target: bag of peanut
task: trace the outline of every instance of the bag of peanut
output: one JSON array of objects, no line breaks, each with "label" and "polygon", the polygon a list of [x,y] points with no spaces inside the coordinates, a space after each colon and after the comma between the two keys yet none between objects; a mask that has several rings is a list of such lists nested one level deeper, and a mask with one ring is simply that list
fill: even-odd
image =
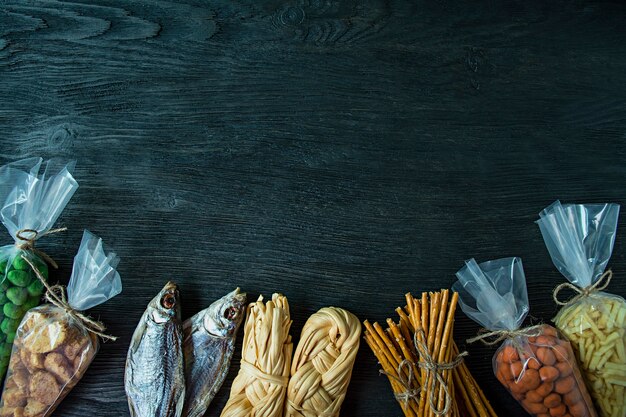
[{"label": "bag of peanut", "polygon": [[49,287],[42,276],[38,276],[46,286],[47,292],[45,296],[49,303],[34,308],[28,311],[17,329],[15,340],[0,404],[0,417],[45,417],[50,415],[86,372],[99,348],[99,337],[112,340],[116,338],[104,334],[105,329],[102,324],[81,313],[108,300],[121,292],[121,278],[115,269],[120,259],[113,253],[105,254],[102,240],[85,230],[81,244],[75,259],[66,297],[64,288],[60,286]]},{"label": "bag of peanut", "polygon": [[546,324],[520,328],[529,310],[525,276],[520,258],[505,258],[478,264],[472,258],[457,274],[458,281],[451,287],[459,293],[459,302],[463,311],[472,319],[484,326],[486,332],[467,341],[480,341],[491,346],[502,342],[492,359],[494,375],[532,416],[542,417],[547,416],[598,417],[568,341],[554,328]]},{"label": "bag of peanut", "polygon": [[[64,230],[52,228],[61,213],[78,187],[77,183],[71,173],[75,163],[61,164],[56,161],[48,161],[44,164],[42,158],[30,158],[9,164],[0,168],[0,219],[14,240],[14,244],[0,247],[0,382],[4,376],[9,362],[16,329],[24,315],[31,308],[39,305],[44,288],[31,265],[35,267],[40,275],[47,278],[48,274],[47,262],[56,267],[54,261],[43,252],[35,247],[36,241],[43,236]],[[24,258],[30,260],[29,265]],[[43,164],[44,170],[40,172]]]},{"label": "bag of peanut", "polygon": [[[626,301],[620,296],[603,292],[612,278],[612,272],[605,270],[613,249],[619,213],[619,204],[562,204],[557,201],[542,211],[537,222],[553,262],[557,268],[569,281],[558,286],[554,292],[554,300],[561,308],[554,320],[555,324],[570,340],[580,363],[585,379],[603,417],[626,417]],[[567,288],[578,294],[568,301],[561,301],[558,296],[561,290]]]}]

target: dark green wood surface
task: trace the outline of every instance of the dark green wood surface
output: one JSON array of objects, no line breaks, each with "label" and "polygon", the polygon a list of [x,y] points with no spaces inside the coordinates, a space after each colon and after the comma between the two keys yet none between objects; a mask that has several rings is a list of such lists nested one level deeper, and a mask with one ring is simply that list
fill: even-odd
[{"label": "dark green wood surface", "polygon": [[[539,211],[558,198],[565,202],[626,202],[626,6],[620,2],[550,1],[343,0],[239,1],[235,0],[137,1],[0,1],[0,164],[31,155],[77,159],[75,175],[81,186],[59,222],[70,230],[40,243],[61,265],[52,278],[66,281],[84,226],[103,237],[122,257],[120,268],[125,288],[123,294],[94,311],[121,340],[105,344],[88,373],[54,415],[67,417],[128,416],[123,387],[123,367],[130,336],[149,299],[170,279],[181,283],[185,318],[238,285],[254,297],[280,290],[290,298],[296,340],[308,315],[328,304],[348,308],[362,319],[385,320],[402,301],[404,293],[449,287],[464,260],[475,256],[479,261],[513,255],[524,258],[533,317],[547,321],[556,313],[550,290],[563,280],[550,261],[535,220]],[[369,349],[362,345],[342,416],[401,416],[401,412]],[[501,416],[524,416],[523,412],[491,374],[491,349],[470,345],[469,364]],[[616,274],[609,290],[626,296],[625,223],[623,214],[611,265]],[[218,417],[238,366],[239,349],[228,380],[207,415]],[[477,330],[477,326],[459,313],[455,337],[460,344]],[[7,233],[0,243],[11,243]]]}]

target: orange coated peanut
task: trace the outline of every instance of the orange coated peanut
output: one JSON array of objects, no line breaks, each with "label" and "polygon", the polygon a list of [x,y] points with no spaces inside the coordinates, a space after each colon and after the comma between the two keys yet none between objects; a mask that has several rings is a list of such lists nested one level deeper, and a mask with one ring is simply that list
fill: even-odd
[{"label": "orange coated peanut", "polygon": [[556,393],[552,393],[550,394],[544,398],[543,403],[546,407],[550,408],[550,409],[558,406],[561,405],[561,396]]},{"label": "orange coated peanut", "polygon": [[545,365],[550,366],[554,365],[556,362],[556,358],[552,350],[552,348],[546,347],[541,347],[537,349],[537,358],[541,363]]},{"label": "orange coated peanut", "polygon": [[570,376],[560,379],[555,382],[555,391],[560,394],[565,394],[571,391],[575,388],[576,382],[573,376]]},{"label": "orange coated peanut", "polygon": [[558,406],[550,408],[550,415],[553,417],[560,417],[564,415],[565,415],[567,410],[565,405],[563,404],[559,404]]},{"label": "orange coated peanut", "polygon": [[505,344],[499,351],[495,358],[495,366],[496,376],[529,413],[536,417],[596,417],[586,400],[584,386],[579,384],[580,376],[577,371],[572,350],[568,342],[558,337],[557,330],[549,326],[544,326],[542,335],[532,337],[528,337],[521,347],[516,344]]},{"label": "orange coated peanut", "polygon": [[566,362],[560,362],[556,364],[556,368],[557,368],[561,377],[566,377],[572,374],[573,370],[572,366],[570,363]]},{"label": "orange coated peanut", "polygon": [[539,374],[542,381],[546,381],[550,382],[556,380],[559,376],[560,374],[558,369],[554,367],[550,366],[544,366],[539,370]]}]

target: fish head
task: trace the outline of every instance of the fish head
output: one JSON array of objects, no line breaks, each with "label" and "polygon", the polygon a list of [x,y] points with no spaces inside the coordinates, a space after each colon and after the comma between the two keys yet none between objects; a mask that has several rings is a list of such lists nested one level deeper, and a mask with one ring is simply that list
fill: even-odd
[{"label": "fish head", "polygon": [[245,314],[246,300],[246,294],[240,292],[239,287],[232,292],[219,299],[209,306],[205,311],[203,322],[204,327],[209,334],[219,337],[228,337],[232,335],[236,332],[242,321]]},{"label": "fish head", "polygon": [[169,321],[175,318],[180,318],[180,298],[177,284],[169,281],[154,299],[150,303],[148,307],[149,311],[149,318],[157,324],[161,324]]}]

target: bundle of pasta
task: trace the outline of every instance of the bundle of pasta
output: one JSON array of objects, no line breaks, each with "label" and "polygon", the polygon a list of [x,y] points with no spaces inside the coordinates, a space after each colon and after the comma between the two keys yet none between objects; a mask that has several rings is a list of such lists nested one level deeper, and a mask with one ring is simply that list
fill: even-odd
[{"label": "bundle of pasta", "polygon": [[75,258],[66,298],[64,288],[60,286],[49,287],[41,275],[39,277],[47,288],[46,298],[50,303],[36,307],[27,312],[17,331],[6,380],[0,403],[0,417],[45,417],[50,415],[67,394],[83,376],[99,348],[98,336],[109,339],[115,339],[103,333],[105,329],[103,325],[80,312],[105,302],[121,292],[121,279],[115,268],[120,259],[113,253],[105,255],[101,240],[85,230],[80,248]]},{"label": "bundle of pasta", "polygon": [[360,341],[361,327],[359,320],[351,312],[335,307],[326,307],[311,316],[306,322],[293,359],[285,409],[284,417],[338,417],[350,380]]},{"label": "bundle of pasta", "polygon": [[248,306],[244,332],[241,363],[239,372],[232,385],[229,399],[221,414],[222,417],[282,417],[286,390],[288,382],[293,346],[289,332],[291,321],[287,298],[279,294],[273,294],[272,300],[264,304],[262,295],[256,302]]},{"label": "bundle of pasta", "polygon": [[[592,395],[599,407],[600,413],[605,417],[626,417],[626,301],[622,297],[600,291],[607,287],[612,276],[612,271],[604,271],[611,255],[615,238],[619,211],[619,204],[572,204],[562,205],[557,201],[540,213],[539,227],[554,264],[569,281],[558,286],[554,293],[555,302],[563,306],[554,320],[557,327],[571,340]],[[579,294],[565,302],[559,300],[558,293],[566,287]]]}]

